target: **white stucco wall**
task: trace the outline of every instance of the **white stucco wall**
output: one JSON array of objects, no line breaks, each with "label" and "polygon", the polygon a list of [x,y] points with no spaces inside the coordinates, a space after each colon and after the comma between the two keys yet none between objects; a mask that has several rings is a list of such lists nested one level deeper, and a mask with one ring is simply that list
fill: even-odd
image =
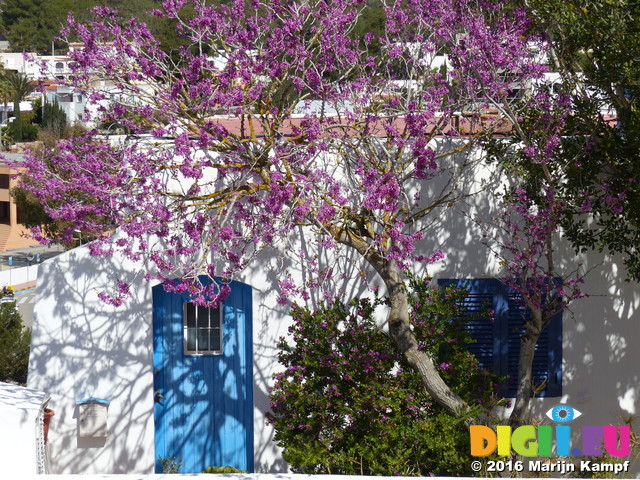
[{"label": "white stucco wall", "polygon": [[[106,305],[97,297],[100,282],[123,274],[122,267],[112,260],[91,258],[85,248],[67,252],[41,264],[36,292],[37,300],[34,310],[32,346],[29,369],[29,387],[45,389],[51,396],[50,405],[56,412],[50,431],[51,473],[111,473],[152,472],[154,463],[153,442],[153,399],[151,305],[150,289],[138,288],[126,308],[116,309]],[[78,412],[75,402],[89,396],[111,400],[108,412],[109,433],[106,439],[84,439],[77,436],[77,422]]]},{"label": "white stucco wall", "polygon": [[37,279],[39,268],[39,264],[29,266],[0,271],[0,286],[21,284],[35,281]]},{"label": "white stucco wall", "polygon": [[[152,328],[152,284],[140,279],[134,284],[132,297],[120,308],[108,306],[98,298],[98,293],[116,278],[128,278],[133,266],[116,258],[91,258],[86,247],[80,247],[41,264],[36,292],[37,300],[34,310],[32,347],[29,369],[29,387],[45,389],[51,396],[50,406],[57,412],[50,433],[51,473],[154,473],[155,459],[154,446]],[[272,374],[277,368],[275,345],[278,338],[286,333],[286,308],[276,304],[275,278],[262,268],[248,269],[240,280],[253,287],[254,307],[253,317],[254,359],[254,444],[255,470],[262,472],[281,472],[288,470],[272,440],[273,430],[265,424],[264,414],[268,409],[268,391]],[[78,410],[74,402],[89,397],[108,399],[108,438],[91,440],[77,437]],[[263,267],[272,260],[265,258],[256,263]]]},{"label": "white stucco wall", "polygon": [[[563,396],[559,398],[535,399],[532,415],[543,421],[547,420],[545,413],[552,407],[560,403],[568,404],[581,412],[582,416],[572,422],[570,426],[595,425],[622,425],[634,415],[640,414],[640,372],[636,369],[640,361],[640,349],[633,347],[640,332],[640,286],[635,282],[625,282],[625,267],[620,258],[594,252],[579,255],[565,242],[558,238],[555,258],[559,275],[566,274],[580,268],[582,272],[587,272],[582,290],[589,297],[575,301],[563,315]],[[457,210],[460,206],[446,210],[432,229],[439,232],[437,237],[428,237],[425,250],[440,248],[445,252],[445,259],[428,269],[433,276],[443,278],[467,278],[500,277],[502,272],[496,258],[482,242],[484,237],[478,226]],[[481,218],[488,218],[497,212],[486,194],[480,193],[464,209]],[[494,188],[486,177],[485,192]]]},{"label": "white stucco wall", "polygon": [[[115,256],[110,258],[91,258],[84,247],[63,254],[40,265],[28,386],[49,392],[56,415],[50,435],[52,473],[152,473],[154,469],[153,385],[151,285],[140,279],[133,286],[133,296],[120,308],[109,307],[98,299],[98,292],[118,278],[130,278],[133,266]],[[624,283],[624,272],[618,260],[594,254],[579,258],[565,245],[556,256],[565,271],[573,270],[578,262],[591,269],[583,290],[592,296],[575,303],[564,317],[563,397],[535,401],[534,413],[543,419],[546,411],[557,403],[566,403],[583,412],[574,425],[621,425],[621,416],[636,414],[639,409],[640,387],[636,365],[640,364],[640,349],[632,347],[639,331],[636,310],[640,304],[640,290],[635,283]],[[265,424],[264,414],[268,409],[268,392],[272,374],[278,370],[275,344],[288,327],[287,308],[277,304],[277,278],[273,271],[288,270],[296,276],[303,274],[292,265],[283,265],[270,252],[264,252],[238,280],[253,287],[254,436],[255,469],[259,472],[282,472],[287,468],[272,440],[274,431]],[[427,232],[422,252],[444,249],[447,258],[428,269],[431,275],[450,278],[474,278],[500,276],[499,266],[482,241],[482,234],[468,215],[460,215],[459,207],[481,218],[489,218],[495,207],[483,193],[495,189],[494,176],[485,171],[470,175],[469,179],[481,193],[464,204],[438,212]],[[91,396],[109,400],[109,434],[105,440],[89,441],[78,438],[76,401]],[[343,263],[345,279],[357,278],[362,265],[356,254]],[[364,287],[359,283],[346,281],[338,288],[346,298],[361,295]]]}]

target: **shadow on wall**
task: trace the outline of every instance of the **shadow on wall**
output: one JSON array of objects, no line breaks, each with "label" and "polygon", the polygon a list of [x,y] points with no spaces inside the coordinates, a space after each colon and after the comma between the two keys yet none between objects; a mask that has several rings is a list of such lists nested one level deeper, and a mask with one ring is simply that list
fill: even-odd
[{"label": "shadow on wall", "polygon": [[[265,413],[270,410],[269,399],[269,391],[273,384],[273,375],[284,368],[277,361],[277,344],[281,337],[287,337],[287,330],[291,322],[289,313],[290,305],[280,305],[275,301],[278,294],[278,284],[283,271],[297,272],[296,280],[305,283],[312,279],[309,271],[298,272],[296,265],[289,259],[274,255],[274,252],[263,251],[244,275],[253,288],[254,316],[253,346],[254,396],[254,459],[256,472],[271,473],[287,472],[289,468],[273,438],[275,433],[271,426],[266,425]],[[325,287],[309,290],[309,297],[305,304],[312,309],[317,308],[324,298],[323,293],[326,287],[330,293],[339,293],[345,300],[372,294],[367,285],[361,278],[360,272],[372,270],[353,249],[341,249],[339,261],[334,255],[337,251],[323,249],[315,250],[315,245],[308,240],[315,237],[308,235],[305,239],[302,229],[297,232],[299,245],[313,257],[317,254],[319,272],[327,268],[332,268],[332,281]]]},{"label": "shadow on wall", "polygon": [[[13,420],[17,420],[17,422],[21,427],[25,427],[24,430],[33,426],[34,418],[45,400],[47,396],[42,392],[26,388],[22,386],[0,382],[0,408],[4,409],[6,414],[9,409]],[[33,434],[35,440],[35,430]]]},{"label": "shadow on wall", "polygon": [[[76,249],[42,264],[37,293],[39,300],[35,313],[29,385],[52,395],[51,406],[56,412],[51,429],[52,472],[57,473],[150,473],[154,471],[152,304],[151,285],[142,280],[132,288],[134,295],[122,308],[112,308],[98,299],[99,289],[120,279],[127,281],[133,270],[109,258],[90,258],[86,249]],[[546,399],[536,411],[542,419],[548,401],[589,408],[579,420],[592,425],[617,423],[619,413],[636,414],[639,375],[634,370],[640,359],[640,349],[631,347],[639,329],[633,320],[640,301],[637,285],[625,284],[614,260],[607,260],[590,273],[584,290],[592,297],[577,301],[573,307],[575,315],[564,315],[564,390],[562,399]],[[277,305],[278,271],[296,270],[293,264],[264,252],[245,273],[246,283],[254,287],[253,393],[254,397],[255,470],[263,472],[279,472],[287,469],[272,440],[273,430],[265,425],[264,413],[269,409],[268,396],[273,374],[281,369],[277,361],[276,340],[287,333],[289,307]],[[434,211],[424,232],[425,240],[416,253],[429,254],[440,248],[447,254],[443,261],[429,268],[429,273],[450,278],[498,277],[499,273],[495,260],[483,242],[483,231],[473,219],[485,220],[498,213],[490,195],[499,188],[495,178],[471,173],[462,179],[461,191],[476,191],[480,193],[453,206],[444,205]],[[110,400],[107,439],[89,440],[78,437],[75,401],[93,396]],[[347,250],[334,275],[338,291],[347,299],[364,295],[367,290],[366,284],[358,279],[361,271],[370,270],[355,252]],[[561,259],[559,268],[569,271],[581,260],[566,246],[555,258]],[[420,191],[420,195],[437,197],[442,186],[435,182]],[[322,268],[338,266],[331,253],[320,251]],[[320,290],[309,298],[310,307],[316,306],[323,297]],[[589,254],[590,267],[602,263]]]},{"label": "shadow on wall", "polygon": [[[38,302],[35,309],[32,347],[28,385],[46,392],[52,396],[51,405],[57,413],[51,428],[51,473],[153,473],[156,459],[154,448],[154,394],[152,306],[152,285],[142,280],[132,285],[133,296],[117,309],[98,299],[98,293],[118,279],[128,281],[134,271],[131,265],[121,265],[113,258],[91,258],[85,248],[70,251],[42,265],[42,276],[37,288]],[[260,431],[254,447],[255,468],[259,471],[281,472],[288,470],[271,439],[271,429],[265,425],[264,413],[268,410],[268,384],[277,367],[275,344],[280,335],[286,333],[288,307],[281,310],[272,309],[270,316],[262,309],[262,317],[254,325],[261,324],[254,346],[254,428]],[[97,397],[109,400],[107,437],[85,438],[78,435],[78,411],[75,402],[89,397]],[[245,275],[250,280],[255,273],[262,290],[254,292],[254,305],[277,291],[276,276],[266,279],[265,270],[256,267]],[[217,418],[221,436],[234,427],[234,413]],[[221,371],[224,384],[233,383],[229,372]],[[227,389],[223,403],[238,393]],[[238,339],[226,338],[231,344]]]},{"label": "shadow on wall", "polygon": [[[268,392],[272,384],[272,375],[282,369],[277,360],[277,341],[280,336],[286,336],[289,323],[288,307],[276,305],[275,300],[278,282],[277,271],[296,270],[292,263],[285,260],[277,265],[273,258],[266,255],[255,262],[255,272],[248,272],[247,278],[259,278],[267,272],[264,281],[251,282],[255,288],[254,297],[257,307],[254,325],[254,400],[256,414],[255,429],[256,439],[256,471],[269,472],[284,472],[287,467],[277,454],[278,450],[273,441],[273,430],[265,426],[264,412],[269,410]],[[477,276],[487,276],[487,266],[491,261],[491,255],[468,230],[469,215],[461,215],[460,208],[467,209],[475,197],[465,199],[464,207],[450,207],[446,201],[432,211],[425,221],[426,227],[423,232],[425,240],[415,253],[427,256],[439,249],[456,254],[445,259],[445,264]],[[310,258],[317,258],[320,263],[319,269],[332,268],[331,275],[336,284],[329,293],[337,293],[346,301],[372,294],[363,278],[368,277],[372,285],[381,285],[380,278],[373,274],[373,270],[354,249],[341,249],[341,258],[337,260],[334,251],[314,251],[313,235],[305,237],[299,232],[296,245],[306,250]],[[435,201],[441,198],[454,179],[460,182],[456,192],[494,190],[498,187],[495,176],[486,175],[483,181],[476,170],[467,171],[465,176],[458,178],[456,168],[464,163],[473,164],[480,159],[478,152],[472,151],[460,155],[452,161],[442,175],[409,188],[409,197],[418,193],[424,202]],[[306,304],[311,308],[317,307],[323,298],[322,288],[310,291],[310,296]],[[459,146],[457,140],[439,139],[437,149],[450,151]],[[434,273],[440,266],[417,265],[418,273]],[[377,317],[382,325],[387,321],[385,313],[381,308]],[[309,281],[308,272],[301,272],[300,280]],[[484,211],[487,202],[478,201],[479,209]],[[454,198],[459,194],[454,192],[450,202],[455,205]],[[384,296],[384,287],[379,291]]]},{"label": "shadow on wall", "polygon": [[[51,469],[53,473],[153,473],[153,424],[151,294],[150,285],[142,282],[131,301],[117,309],[107,305],[98,298],[99,290],[119,278],[126,279],[131,275],[111,258],[91,258],[85,248],[67,252],[53,260],[43,264],[37,288],[38,302],[35,309],[29,373],[29,385],[44,391],[52,397],[50,405],[57,412],[50,433]],[[107,438],[84,438],[78,436],[76,402],[89,396],[110,400]]]},{"label": "shadow on wall", "polygon": [[[579,254],[558,236],[554,258],[558,275],[565,275],[579,268],[587,273],[582,291],[590,297],[576,300],[563,315],[563,397],[540,399],[534,403],[533,415],[538,421],[549,422],[544,414],[555,404],[564,403],[578,409],[583,415],[575,421],[575,425],[619,425],[639,413],[640,379],[637,367],[640,362],[640,349],[633,347],[638,336],[637,312],[640,307],[640,289],[637,282],[625,282],[626,273],[621,259],[594,252]],[[480,193],[440,213],[431,231],[438,233],[430,238],[428,250],[442,249],[445,253],[445,259],[430,269],[430,273],[442,278],[469,278],[500,277],[501,271],[498,261],[486,245],[487,237],[483,227],[500,213],[492,194],[501,188],[497,179],[475,175],[468,178],[463,189],[473,188]]]},{"label": "shadow on wall", "polygon": [[631,420],[639,413],[640,377],[636,366],[640,363],[640,349],[634,346],[640,330],[637,315],[640,304],[640,291],[637,282],[624,282],[625,274],[621,259],[606,257],[590,272],[585,288],[588,298],[579,300],[572,306],[573,316],[567,315],[564,324],[564,346],[565,358],[564,375],[565,395],[562,401],[585,413],[575,424],[596,425],[621,425]]}]

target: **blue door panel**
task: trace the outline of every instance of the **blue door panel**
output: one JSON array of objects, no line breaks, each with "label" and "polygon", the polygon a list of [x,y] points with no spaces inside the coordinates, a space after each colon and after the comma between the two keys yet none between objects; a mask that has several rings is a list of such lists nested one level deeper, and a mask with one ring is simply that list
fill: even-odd
[{"label": "blue door panel", "polygon": [[[233,281],[230,295],[223,305],[223,355],[183,355],[183,303],[189,300],[188,296],[166,293],[161,285],[153,288],[154,363],[156,400],[154,411],[156,432],[156,458],[175,459],[182,464],[181,473],[197,473],[210,466],[230,466],[249,471],[253,470],[252,338],[251,334],[252,316],[251,287]],[[155,470],[161,474],[163,466],[157,461]]]}]

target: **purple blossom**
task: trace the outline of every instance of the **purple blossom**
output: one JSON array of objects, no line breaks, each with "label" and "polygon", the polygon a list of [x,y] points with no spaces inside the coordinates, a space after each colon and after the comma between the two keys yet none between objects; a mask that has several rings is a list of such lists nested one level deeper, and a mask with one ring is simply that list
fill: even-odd
[{"label": "purple blossom", "polygon": [[[374,265],[371,273],[354,278],[361,282],[394,269],[395,273],[443,259],[442,251],[424,251],[423,238],[437,236],[430,223],[449,199],[435,194],[457,156],[447,154],[438,147],[441,132],[462,129],[464,125],[446,125],[454,112],[467,106],[487,104],[480,92],[490,92],[498,103],[508,94],[512,83],[527,85],[544,70],[531,53],[531,45],[544,46],[529,34],[527,17],[517,10],[507,14],[500,2],[461,3],[448,0],[387,3],[381,36],[366,32],[363,42],[349,37],[363,5],[362,0],[340,0],[333,2],[251,2],[254,12],[243,3],[166,0],[152,14],[174,21],[184,42],[179,63],[172,62],[144,23],[134,20],[121,26],[115,11],[104,6],[94,10],[95,20],[84,23],[71,17],[64,33],[85,45],[70,53],[74,70],[69,86],[89,93],[88,121],[121,124],[137,134],[153,134],[172,138],[110,143],[95,130],[58,144],[57,148],[27,155],[22,166],[29,181],[24,183],[54,220],[70,226],[56,240],[72,240],[75,228],[94,241],[87,247],[94,256],[119,254],[151,269],[144,276],[164,283],[166,289],[215,304],[227,295],[229,287],[218,279],[238,278],[262,251],[288,257],[273,264],[286,265],[292,258],[303,275],[295,278],[279,266],[277,301],[285,305],[319,292],[327,299],[341,296],[339,285],[357,257]],[[534,209],[524,194],[511,211],[521,216],[532,239],[525,249],[512,250],[518,268],[537,264],[543,242],[556,227],[560,208],[550,196],[548,208]],[[541,123],[559,128],[569,100],[534,95],[530,102],[542,112]],[[545,162],[559,146],[559,135],[529,139],[523,152],[538,162]],[[402,63],[421,87],[415,95],[398,94],[396,66]],[[100,298],[119,305],[134,286],[125,277]],[[447,76],[434,72],[427,61],[440,48],[451,52]],[[608,191],[606,200],[614,212],[624,208],[626,200]],[[371,42],[377,42],[394,62],[370,54]],[[300,104],[311,99],[320,107],[300,113]],[[305,246],[305,256],[287,247],[291,242]],[[201,274],[213,278],[215,287],[199,281]],[[376,365],[370,357],[363,364],[370,374]],[[94,79],[108,79],[109,88],[101,89]],[[482,107],[474,108],[472,119],[481,119]],[[514,72],[508,82],[497,73],[502,71]],[[330,265],[322,264],[328,250],[333,258]],[[37,238],[46,242],[42,231],[36,230]]]}]

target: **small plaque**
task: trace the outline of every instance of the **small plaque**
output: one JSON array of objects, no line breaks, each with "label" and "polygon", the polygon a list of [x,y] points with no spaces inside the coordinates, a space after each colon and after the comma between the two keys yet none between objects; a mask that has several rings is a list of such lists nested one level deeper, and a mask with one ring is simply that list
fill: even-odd
[{"label": "small plaque", "polygon": [[79,437],[88,438],[103,438],[107,436],[107,427],[108,409],[109,403],[105,401],[89,400],[77,402],[79,411],[78,426],[78,433]]}]

